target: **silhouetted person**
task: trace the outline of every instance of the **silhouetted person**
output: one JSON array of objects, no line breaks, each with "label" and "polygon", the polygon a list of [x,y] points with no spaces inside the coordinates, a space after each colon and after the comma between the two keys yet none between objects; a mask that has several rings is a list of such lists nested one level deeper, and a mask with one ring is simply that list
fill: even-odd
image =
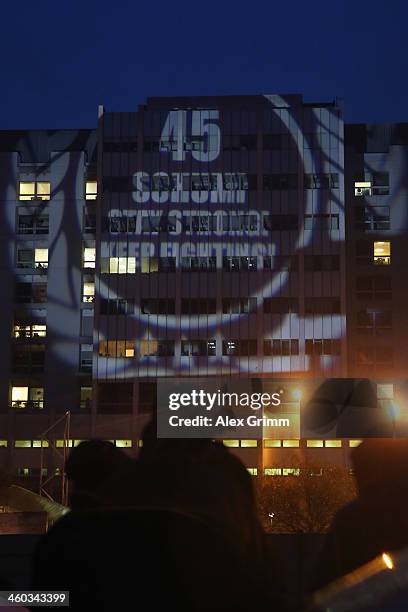
[{"label": "silhouetted person", "polygon": [[90,440],[82,442],[77,446],[73,448],[69,455],[65,466],[65,470],[70,486],[69,504],[72,510],[83,510],[95,507],[99,504],[99,496],[98,491],[105,481],[133,462],[123,451],[114,446],[111,442],[99,440]]},{"label": "silhouetted person", "polygon": [[314,579],[314,587],[320,587],[366,563],[382,552],[397,550],[408,546],[408,439],[367,439],[352,453],[352,461],[358,488],[358,498],[339,511],[335,517],[326,541]]},{"label": "silhouetted person", "polygon": [[143,445],[136,465],[125,467],[120,478],[113,477],[107,483],[104,502],[106,506],[115,507],[150,507],[183,511],[191,513],[210,522],[222,530],[241,554],[250,555],[254,562],[263,552],[265,544],[264,533],[259,520],[251,477],[239,459],[230,453],[226,447],[209,439],[158,439],[156,433],[156,423],[153,419],[143,433]]},{"label": "silhouetted person", "polygon": [[[251,479],[244,466],[221,445],[207,440],[157,440],[154,425],[145,432],[143,451],[137,462],[126,465],[112,476],[108,484],[98,490],[99,509],[88,512],[76,512],[65,517],[43,537],[35,553],[32,588],[71,590],[71,609],[119,610],[136,607],[142,610],[174,609],[191,611],[260,609],[276,602],[276,588],[267,583],[266,552],[264,536],[257,517]],[[270,576],[276,578],[271,567]]]}]

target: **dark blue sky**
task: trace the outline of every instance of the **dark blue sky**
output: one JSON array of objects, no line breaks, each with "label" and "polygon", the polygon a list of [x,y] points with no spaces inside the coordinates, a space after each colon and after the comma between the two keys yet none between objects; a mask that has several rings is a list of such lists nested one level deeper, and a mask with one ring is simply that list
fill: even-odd
[{"label": "dark blue sky", "polygon": [[2,6],[0,48],[2,75],[0,129],[78,127],[95,126],[98,104],[103,103],[108,110],[132,110],[148,96],[280,93],[301,92],[307,101],[343,98],[347,122],[408,121],[408,60],[407,37],[408,7],[406,2],[366,0],[340,2],[287,0],[261,2],[256,0],[189,0],[80,1],[25,0]]}]

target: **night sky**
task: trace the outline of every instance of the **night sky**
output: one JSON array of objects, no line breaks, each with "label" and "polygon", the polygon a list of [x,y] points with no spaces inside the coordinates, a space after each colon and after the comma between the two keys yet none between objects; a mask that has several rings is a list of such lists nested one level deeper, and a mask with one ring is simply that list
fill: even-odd
[{"label": "night sky", "polygon": [[2,81],[0,129],[95,127],[98,104],[104,104],[107,110],[132,111],[149,96],[303,93],[306,101],[329,101],[337,97],[344,98],[346,122],[389,122],[408,121],[408,60],[407,39],[408,3],[394,0],[388,2],[355,0],[346,2],[300,1],[197,0],[146,0],[98,2],[91,0],[61,2],[46,0],[24,1],[2,4],[0,45]]}]

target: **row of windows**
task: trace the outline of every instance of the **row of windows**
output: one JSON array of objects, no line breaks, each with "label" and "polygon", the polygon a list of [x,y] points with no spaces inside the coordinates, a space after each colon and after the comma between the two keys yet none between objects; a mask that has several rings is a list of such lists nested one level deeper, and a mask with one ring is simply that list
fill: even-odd
[{"label": "row of windows", "polygon": [[[255,191],[258,186],[258,176],[254,174],[223,172],[225,173],[166,173],[162,172],[151,175],[145,173],[141,178],[141,192],[170,192],[180,190],[186,192],[201,192],[246,190]],[[296,190],[299,186],[299,174],[291,173],[277,174],[263,174],[262,179],[262,185],[264,191],[287,190]],[[339,175],[335,173],[304,174],[304,189],[337,189],[339,185]],[[120,192],[129,192],[135,189],[132,177],[124,176],[110,176],[103,179],[103,191]]]},{"label": "row of windows", "polygon": [[378,172],[372,171],[364,177],[357,177],[357,179],[354,183],[354,194],[358,197],[389,195],[389,173],[385,172]]},{"label": "row of windows", "polygon": [[[49,233],[49,215],[46,213],[37,211],[32,213],[25,212],[23,213],[19,212],[17,217],[16,232],[23,235],[45,235]],[[84,233],[95,233],[96,229],[96,215],[85,209],[83,219],[83,229]]]},{"label": "row of windows", "polygon": [[[254,339],[232,339],[222,341],[222,355],[227,356],[258,356],[258,341]],[[135,354],[134,342],[129,340],[107,340],[99,342],[99,355],[105,357],[126,357],[133,358]],[[299,340],[263,339],[263,351],[265,356],[287,356],[299,354]],[[217,343],[215,339],[207,340],[196,339],[198,340],[181,340],[181,356],[216,356]],[[176,342],[172,340],[140,340],[139,345],[140,357],[155,356],[174,356]],[[340,341],[332,339],[314,339],[305,341],[305,355],[340,355]],[[93,349],[92,345],[80,345],[86,348],[87,357],[92,361],[92,355]]]},{"label": "row of windows", "polygon": [[373,241],[360,240],[356,242],[356,262],[359,264],[364,264],[389,265],[391,264],[391,241]]},{"label": "row of windows", "polygon": [[[247,151],[261,149],[265,151],[272,150],[284,150],[296,148],[296,143],[291,134],[270,134],[262,133],[259,140],[257,134],[224,134],[222,146],[223,151]],[[160,138],[145,138],[143,141],[143,152],[168,152],[173,147],[177,150],[178,142],[165,142]],[[137,142],[104,143],[104,150],[121,152],[126,151],[137,151]],[[202,141],[196,137],[196,140],[186,141],[183,143],[184,151],[195,150],[200,150],[202,146]],[[305,148],[313,138],[318,139],[316,134],[305,135]],[[320,135],[319,142],[323,140],[323,135]]]},{"label": "row of windows", "polygon": [[27,321],[23,322],[14,324],[12,334],[14,338],[34,339],[39,338],[45,337],[47,328],[45,323],[41,322],[30,322]]},{"label": "row of windows", "polygon": [[[356,295],[358,299],[367,301],[380,300],[390,300],[392,296],[392,288],[391,277],[382,275],[380,276],[361,276],[356,279]],[[23,282],[16,282],[15,303],[45,303],[47,299],[47,284],[40,282],[35,283]],[[265,298],[264,303],[264,313],[278,314],[299,313],[298,299],[294,298]],[[183,307],[183,314],[216,314],[215,300],[190,300],[189,306],[185,303]],[[339,312],[339,305],[338,298],[311,298],[307,300],[327,300],[319,306],[318,302],[307,301],[307,312],[311,314],[318,312],[322,313],[331,311],[333,313]],[[117,306],[106,304],[106,300],[101,299],[101,314],[126,314],[134,311],[134,302],[130,300],[118,300],[109,302],[117,302]],[[83,285],[83,301],[89,303],[94,302],[95,288],[95,282],[85,279]],[[160,267],[160,260],[165,258],[156,258],[148,261],[149,269],[151,263],[154,270],[165,269]]]},{"label": "row of windows", "polygon": [[[280,447],[287,448],[300,448],[301,441],[297,439],[280,440],[270,439],[263,439],[264,448],[276,448]],[[224,446],[231,448],[258,448],[259,441],[255,439],[223,439]],[[14,448],[50,448],[50,440],[45,439],[29,440],[14,440]],[[340,448],[344,445],[342,439],[334,440],[306,440],[306,448],[319,448],[323,447],[330,448]],[[107,440],[117,447],[122,448],[131,448],[135,446],[141,447],[143,442],[140,438],[134,442],[132,439],[117,439],[115,440]],[[57,448],[62,448],[65,446],[71,448],[76,446],[85,440],[75,439],[56,439],[51,441]],[[348,446],[355,447],[361,443],[361,440],[347,440]],[[9,440],[0,440],[0,448],[7,448]]]},{"label": "row of windows", "polygon": [[[282,256],[276,255],[274,256],[265,256],[261,258],[244,256],[223,256],[222,261],[222,271],[258,271],[258,261],[262,261],[263,269],[270,270],[298,270],[298,256]],[[326,254],[328,255],[312,255],[304,257],[305,271],[338,271],[340,267],[340,255]],[[176,272],[176,257],[142,257],[140,261],[140,273],[171,272]],[[110,257],[101,259],[101,273],[133,273],[137,270],[135,257]],[[186,270],[199,271],[217,271],[217,256],[203,256],[193,257],[181,257],[181,268]],[[84,267],[95,268],[95,248],[84,248]]]},{"label": "row of windows", "polygon": [[[46,269],[48,265],[48,248],[25,248],[19,247],[17,251],[17,268]],[[101,259],[101,273],[123,274],[136,272],[136,257],[110,257]],[[305,271],[319,270],[334,271],[339,269],[340,264],[339,255],[314,255],[305,257]],[[176,257],[149,258],[141,258],[141,273],[160,271],[167,272],[176,270]],[[222,267],[223,271],[258,270],[258,257],[233,257],[223,256],[222,261]],[[200,270],[216,270],[217,257],[213,256],[208,257],[181,257],[181,267],[185,269]],[[264,256],[262,260],[264,269],[288,269],[291,265],[292,269],[297,269],[297,257],[273,256]],[[94,269],[96,264],[96,247],[84,247],[83,252],[83,268]]]},{"label": "row of windows", "polygon": [[[47,181],[20,181],[18,185],[18,199],[21,201],[46,201],[51,199],[51,183]],[[85,187],[84,196],[86,200],[96,200],[97,196],[97,181],[85,181]]]},{"label": "row of windows", "polygon": [[[45,439],[39,440],[41,439],[34,440],[20,439],[18,440],[14,440],[13,448],[48,448],[53,445],[57,448],[65,448],[63,447],[71,448],[79,445],[79,444],[85,440],[79,439],[59,439],[51,440]],[[118,439],[114,440],[108,440],[117,447],[122,448],[131,448],[133,445],[133,441],[129,439]],[[8,447],[8,440],[0,440],[0,447]],[[141,447],[142,440],[138,440],[135,445]]]},{"label": "row of windows", "polygon": [[[232,213],[219,215],[215,213],[203,213],[199,214],[184,214],[180,220],[176,215],[158,214],[152,214],[148,216],[142,216],[138,225],[136,216],[112,216],[104,218],[103,229],[111,233],[144,233],[148,234],[188,232],[193,233],[204,233],[220,231],[224,232],[233,231],[256,232],[260,230],[259,218],[258,214],[246,214]],[[263,216],[263,229],[270,231],[298,231],[298,215],[292,214],[265,214]],[[304,219],[304,230],[339,230],[339,214],[305,214]]]},{"label": "row of windows", "polygon": [[[209,315],[217,313],[216,298],[187,298],[181,300],[181,315]],[[339,297],[313,297],[305,299],[305,314],[337,314],[341,313]],[[153,315],[174,315],[176,311],[176,300],[169,298],[151,298],[142,299],[140,305],[142,314]],[[263,298],[264,314],[282,314],[299,313],[299,298],[290,298],[280,297],[278,298]],[[222,314],[241,314],[253,312],[257,307],[257,298],[250,298],[231,297],[222,299]],[[129,314],[134,312],[135,303],[133,299],[117,299],[111,300],[101,299],[101,314]]]}]

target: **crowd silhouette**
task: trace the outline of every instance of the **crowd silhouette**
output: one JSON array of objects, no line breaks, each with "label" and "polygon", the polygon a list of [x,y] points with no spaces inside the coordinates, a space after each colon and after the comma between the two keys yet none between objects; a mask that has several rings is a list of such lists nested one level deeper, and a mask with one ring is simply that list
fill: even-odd
[{"label": "crowd silhouette", "polygon": [[[260,523],[251,478],[242,463],[221,444],[205,439],[185,440],[157,439],[156,424],[153,420],[146,428],[139,457],[135,461],[109,442],[94,440],[82,443],[73,449],[66,464],[66,472],[70,482],[70,511],[41,538],[34,554],[32,588],[36,590],[70,590],[70,609],[75,610],[203,610],[300,610],[311,605],[306,595],[304,602],[288,597],[282,585],[281,560],[277,558]],[[352,458],[359,493],[358,498],[337,514],[312,576],[309,593],[354,570],[384,551],[400,550],[408,546],[408,479],[404,471],[408,463],[408,441],[388,439],[367,440],[354,450]]]}]

